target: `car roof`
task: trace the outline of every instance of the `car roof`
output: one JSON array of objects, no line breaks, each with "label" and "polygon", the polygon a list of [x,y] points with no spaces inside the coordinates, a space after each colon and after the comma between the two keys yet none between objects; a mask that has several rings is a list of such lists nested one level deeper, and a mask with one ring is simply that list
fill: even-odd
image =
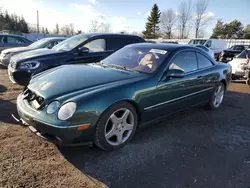
[{"label": "car roof", "polygon": [[144,42],[146,43],[141,43],[131,44],[127,46],[142,47],[144,47],[153,48],[165,50],[170,51],[174,51],[178,49],[180,50],[185,49],[196,49],[200,50],[200,48],[194,47],[187,45],[178,44],[166,43],[148,43]]},{"label": "car roof", "polygon": [[67,37],[45,37],[47,38],[42,38],[45,39],[55,40],[60,39],[67,39]]},{"label": "car roof", "polygon": [[115,33],[89,33],[85,34],[80,34],[83,35],[84,35],[88,37],[104,36],[112,36],[127,37],[137,37],[141,38],[141,37],[137,35],[129,34]]},{"label": "car roof", "polygon": [[25,38],[23,36],[11,34],[0,34],[0,36],[9,36],[18,37]]}]

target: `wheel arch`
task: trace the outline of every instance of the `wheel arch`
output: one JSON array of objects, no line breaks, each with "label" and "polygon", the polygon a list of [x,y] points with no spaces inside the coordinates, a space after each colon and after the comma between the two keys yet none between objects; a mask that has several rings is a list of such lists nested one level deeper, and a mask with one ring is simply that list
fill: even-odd
[{"label": "wheel arch", "polygon": [[223,79],[219,82],[222,83],[223,83],[226,91],[227,87],[227,84],[225,79]]}]

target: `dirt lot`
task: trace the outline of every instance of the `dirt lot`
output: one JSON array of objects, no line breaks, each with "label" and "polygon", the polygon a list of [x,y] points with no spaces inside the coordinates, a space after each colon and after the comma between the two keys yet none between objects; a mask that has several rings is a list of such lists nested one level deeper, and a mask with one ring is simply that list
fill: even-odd
[{"label": "dirt lot", "polygon": [[38,138],[25,128],[21,127],[14,122],[10,116],[15,110],[15,100],[21,88],[10,83],[7,76],[6,70],[0,67],[0,174],[0,187],[103,187],[107,186],[114,187],[164,187],[173,188],[194,187],[243,188],[250,187],[250,91],[250,87],[244,84],[238,84],[234,83],[230,85],[230,90],[226,95],[223,106],[218,111],[209,111],[202,108],[196,108],[180,113],[168,118],[160,123],[151,126],[139,131],[131,143],[123,149],[113,152],[105,152],[95,148],[59,148]]}]

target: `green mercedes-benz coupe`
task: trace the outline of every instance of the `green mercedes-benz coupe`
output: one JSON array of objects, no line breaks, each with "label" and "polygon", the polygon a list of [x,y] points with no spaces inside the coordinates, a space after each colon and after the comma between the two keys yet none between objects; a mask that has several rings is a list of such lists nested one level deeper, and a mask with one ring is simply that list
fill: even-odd
[{"label": "green mercedes-benz coupe", "polygon": [[93,143],[102,149],[107,150],[112,150],[120,148],[127,144],[132,138],[139,127],[146,124],[155,122],[167,115],[172,114],[178,111],[200,104],[205,104],[211,109],[215,109],[219,108],[223,100],[224,92],[227,87],[231,77],[231,68],[229,65],[216,62],[204,51],[198,48],[194,47],[172,44],[157,44],[141,43],[126,46],[101,62],[83,65],[67,65],[48,70],[33,77],[27,88],[18,96],[17,103],[17,107],[20,118],[19,121],[26,125],[35,133],[41,137],[57,144],[66,145],[77,145]]}]

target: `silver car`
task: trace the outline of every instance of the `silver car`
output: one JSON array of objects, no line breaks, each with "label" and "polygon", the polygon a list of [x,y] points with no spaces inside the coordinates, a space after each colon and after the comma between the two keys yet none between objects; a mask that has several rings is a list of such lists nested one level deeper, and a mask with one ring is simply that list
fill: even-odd
[{"label": "silver car", "polygon": [[9,62],[10,62],[10,58],[14,55],[24,52],[26,52],[32,50],[43,48],[47,48],[50,49],[61,42],[67,38],[61,37],[51,37],[49,38],[45,38],[37,41],[26,47],[19,47],[7,49],[2,51],[0,55],[0,63],[6,66],[8,66]]}]

